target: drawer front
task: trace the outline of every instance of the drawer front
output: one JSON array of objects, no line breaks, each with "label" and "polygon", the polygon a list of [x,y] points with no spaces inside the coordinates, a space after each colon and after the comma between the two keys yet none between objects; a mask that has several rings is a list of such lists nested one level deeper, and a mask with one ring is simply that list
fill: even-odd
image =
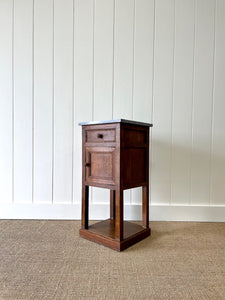
[{"label": "drawer front", "polygon": [[116,140],[116,130],[114,129],[106,129],[100,130],[102,129],[95,129],[97,130],[89,129],[91,130],[86,130],[86,142],[89,143],[100,143],[115,142]]},{"label": "drawer front", "polygon": [[85,179],[87,183],[98,183],[114,185],[115,183],[115,174],[114,170],[115,162],[115,148],[113,147],[86,147],[85,156]]}]

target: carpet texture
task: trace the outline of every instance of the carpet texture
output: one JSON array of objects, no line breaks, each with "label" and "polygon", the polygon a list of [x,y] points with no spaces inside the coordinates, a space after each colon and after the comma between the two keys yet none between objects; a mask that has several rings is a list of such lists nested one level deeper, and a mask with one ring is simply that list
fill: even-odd
[{"label": "carpet texture", "polygon": [[26,220],[1,220],[0,225],[0,300],[59,299],[177,299],[225,299],[225,223],[161,222],[151,222],[152,236],[131,247],[123,252],[117,252],[79,237],[80,221],[48,221]]}]

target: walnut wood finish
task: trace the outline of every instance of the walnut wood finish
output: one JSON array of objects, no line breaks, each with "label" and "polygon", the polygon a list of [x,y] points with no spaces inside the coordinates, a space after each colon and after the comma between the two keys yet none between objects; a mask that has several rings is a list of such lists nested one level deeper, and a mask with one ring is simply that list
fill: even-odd
[{"label": "walnut wood finish", "polygon": [[87,239],[103,245],[111,248],[118,251],[121,251],[127,248],[145,238],[149,236],[151,232],[149,228],[145,228],[139,225],[129,222],[125,221],[123,222],[124,230],[124,237],[122,241],[116,240],[115,235],[115,221],[110,219],[88,226],[90,230],[80,229],[80,236],[81,236]]},{"label": "walnut wood finish", "polygon": [[[112,122],[107,123],[103,122],[99,124],[82,124],[82,217],[80,233],[81,236],[119,251],[123,250],[146,237],[150,235],[149,220],[149,128],[153,125],[144,123],[139,123],[125,120],[120,121]],[[89,186],[101,187],[110,189],[110,219],[88,226]],[[141,226],[128,222],[124,222],[123,211],[124,204],[123,201],[123,190],[139,186],[142,186],[142,211],[143,221]]]},{"label": "walnut wood finish", "polygon": [[115,220],[115,190],[110,190],[110,219]]}]

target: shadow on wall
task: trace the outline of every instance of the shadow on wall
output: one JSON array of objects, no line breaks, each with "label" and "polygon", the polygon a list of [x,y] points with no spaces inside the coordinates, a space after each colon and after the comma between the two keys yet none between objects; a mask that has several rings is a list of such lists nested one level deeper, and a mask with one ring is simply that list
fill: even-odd
[{"label": "shadow on wall", "polygon": [[221,140],[221,146],[217,142],[217,147],[220,151],[215,151],[204,137],[197,141],[198,147],[185,146],[185,141],[181,144],[172,144],[153,138],[150,151],[150,171],[151,203],[153,204],[196,205],[207,205],[211,204],[216,205],[225,205],[225,151],[222,151],[224,147]]}]

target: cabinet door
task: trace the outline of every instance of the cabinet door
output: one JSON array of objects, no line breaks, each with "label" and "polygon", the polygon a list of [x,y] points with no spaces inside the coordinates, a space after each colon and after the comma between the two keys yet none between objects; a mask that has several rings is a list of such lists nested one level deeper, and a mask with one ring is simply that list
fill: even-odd
[{"label": "cabinet door", "polygon": [[115,184],[115,148],[113,147],[86,147],[85,156],[85,164],[86,168],[85,177],[87,184],[90,183],[108,184],[113,185]]}]

